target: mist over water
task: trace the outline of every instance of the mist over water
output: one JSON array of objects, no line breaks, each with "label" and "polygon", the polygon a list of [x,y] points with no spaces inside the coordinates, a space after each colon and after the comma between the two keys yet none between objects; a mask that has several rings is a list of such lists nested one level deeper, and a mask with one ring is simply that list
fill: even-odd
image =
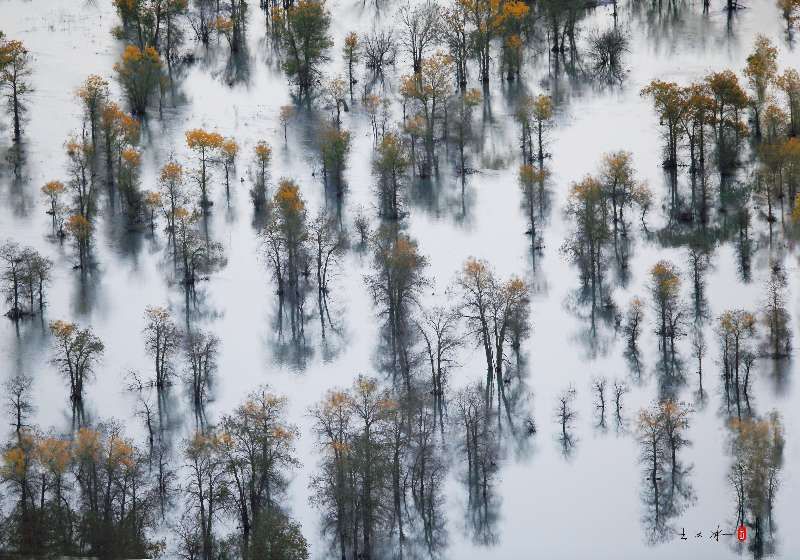
[{"label": "mist over water", "polygon": [[[520,81],[507,82],[496,71],[473,116],[473,137],[466,146],[470,175],[459,177],[457,145],[438,145],[439,173],[435,179],[413,181],[405,193],[406,231],[428,260],[425,305],[457,301],[450,287],[468,257],[487,258],[500,279],[518,274],[531,289],[530,334],[520,347],[524,376],[517,416],[535,420],[536,435],[506,442],[499,456],[490,511],[477,528],[468,501],[464,454],[448,448],[443,530],[433,555],[444,558],[700,558],[712,560],[751,554],[730,539],[717,543],[709,536],[718,525],[731,532],[736,526],[736,497],[728,478],[731,458],[716,319],[727,308],[760,309],[771,258],[781,258],[788,281],[787,303],[792,331],[800,331],[797,246],[775,223],[772,238],[764,214],[752,213],[749,273],[744,273],[735,240],[729,236],[712,247],[706,279],[704,398],[700,401],[689,336],[678,342],[686,381],[665,389],[656,367],[660,355],[648,287],[650,268],[661,259],[671,260],[682,271],[682,300],[691,301],[690,263],[687,246],[669,240],[669,177],[661,166],[663,143],[657,115],[640,90],[654,78],[687,84],[719,69],[741,70],[759,32],[779,47],[778,68],[800,67],[800,56],[773,1],[756,1],[730,18],[717,0],[705,15],[699,2],[648,2],[620,2],[618,20],[630,35],[623,79],[607,81],[555,67],[543,41],[526,50]],[[341,118],[352,136],[342,196],[323,185],[319,146],[321,124],[329,112],[298,107],[284,139],[278,111],[294,99],[256,2],[251,2],[245,49],[233,60],[224,41],[213,40],[208,50],[188,39],[182,49],[194,52],[195,62],[178,67],[160,108],[151,108],[142,123],[141,190],[156,190],[159,170],[171,157],[193,167],[183,133],[199,127],[237,138],[242,152],[226,202],[223,172],[214,168],[206,235],[222,244],[226,262],[197,284],[195,296],[186,296],[161,221],[155,231],[133,227],[101,186],[90,271],[80,273],[71,243],[55,240],[40,188],[47,181],[67,178],[64,139],[80,131],[83,117],[74,93],[90,73],[109,80],[112,99],[123,99],[112,69],[125,45],[110,32],[120,21],[110,1],[7,0],[0,5],[0,31],[25,43],[33,58],[33,87],[24,136],[25,163],[21,180],[4,163],[0,169],[0,240],[11,238],[48,256],[54,263],[44,314],[19,321],[0,320],[0,382],[20,374],[33,377],[34,424],[64,434],[73,428],[67,384],[50,362],[53,352],[48,321],[63,319],[90,326],[105,344],[105,353],[85,396],[85,413],[90,422],[116,419],[137,442],[147,437],[126,374],[153,368],[143,343],[144,309],[151,305],[166,306],[180,324],[207,330],[220,338],[220,351],[205,413],[212,425],[262,383],[288,398],[288,421],[300,427],[296,450],[302,466],[292,474],[286,508],[301,525],[313,559],[335,557],[328,538],[321,535],[320,514],[309,502],[312,477],[321,459],[308,410],[332,388],[349,388],[360,373],[386,381],[380,317],[363,277],[372,272],[372,252],[356,248],[355,232],[328,294],[332,325],[322,337],[315,297],[309,297],[303,342],[293,341],[286,323],[280,332],[275,281],[267,268],[258,234],[263,221],[251,204],[249,158],[259,139],[272,145],[270,196],[282,176],[297,181],[311,217],[324,207],[350,229],[359,206],[377,223],[378,200],[372,167],[373,141],[369,119],[358,100]],[[610,265],[606,281],[616,308],[608,318],[591,319],[587,305],[579,300],[580,272],[558,250],[573,227],[563,210],[571,184],[598,170],[605,152],[630,150],[637,174],[655,193],[645,232],[634,217],[627,279]],[[758,416],[778,410],[787,440],[773,514],[775,558],[800,558],[800,466],[798,361],[760,358],[754,364],[749,399]],[[638,412],[667,392],[693,408],[681,456],[687,488],[677,500],[668,538],[655,538],[646,503],[647,474],[642,469],[635,428]],[[513,115],[521,96],[542,93],[552,96],[556,119],[549,134],[547,196],[540,223],[540,248],[533,252],[516,172],[520,163],[519,128]],[[328,3],[334,45],[325,72],[333,76],[346,70],[339,51],[346,33],[397,25],[394,6],[337,0]],[[177,452],[196,427],[189,391],[178,383],[167,391],[164,425]],[[648,302],[640,344],[641,366],[637,372],[626,357],[627,340],[613,320],[636,294]],[[619,424],[609,401],[605,426],[599,426],[591,381],[599,376],[628,383]],[[448,380],[453,390],[486,377],[483,350],[468,339]],[[556,411],[559,396],[571,385],[576,391],[571,446],[564,447]],[[612,26],[612,5],[600,5],[580,20],[579,45],[591,30]],[[377,89],[394,98],[411,64],[401,56]],[[3,117],[0,150],[7,151],[12,133]],[[688,171],[677,172],[681,193],[689,192]],[[393,104],[394,120],[402,118],[400,103]],[[750,180],[745,165],[736,180]]]}]

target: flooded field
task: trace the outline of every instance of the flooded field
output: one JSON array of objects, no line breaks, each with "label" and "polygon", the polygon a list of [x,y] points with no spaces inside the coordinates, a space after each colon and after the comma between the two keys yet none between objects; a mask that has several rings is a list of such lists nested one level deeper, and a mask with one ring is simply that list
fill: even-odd
[{"label": "flooded field", "polygon": [[[412,74],[399,3],[328,0],[330,59],[322,63],[315,87],[349,71],[341,53],[347,34],[394,29],[397,57],[379,76],[359,62],[354,94],[346,93],[339,129],[349,131],[349,148],[340,182],[319,154],[341,103],[300,97],[285,71],[286,49],[277,46],[275,27],[255,0],[244,7],[247,24],[237,54],[220,31],[204,46],[190,24],[197,2],[175,21],[184,38],[141,119],[135,180],[141,192],[160,190],[163,165],[180,162],[197,216],[198,254],[213,255],[189,284],[163,208],[131,218],[118,180],[107,181],[105,154],[98,152],[93,232],[87,260],[81,268],[73,234],[59,238],[41,185],[75,178],[64,142],[86,130],[85,110],[75,93],[92,73],[108,80],[108,98],[132,110],[114,69],[128,43],[118,10],[110,0],[2,0],[0,32],[26,45],[31,68],[22,139],[14,144],[12,118],[0,119],[0,237],[34,249],[53,262],[42,312],[0,321],[0,381],[31,377],[26,428],[69,441],[78,430],[112,422],[143,452],[142,477],[155,476],[153,446],[174,473],[165,500],[142,532],[152,541],[164,539],[164,558],[218,558],[201,537],[192,556],[186,550],[185,527],[197,518],[188,447],[195,433],[226,435],[225,420],[261,385],[286,399],[281,423],[295,426],[293,464],[280,468],[279,492],[266,501],[301,527],[310,558],[666,558],[800,557],[800,443],[800,396],[796,358],[768,356],[767,288],[776,265],[782,270],[789,343],[800,326],[797,233],[790,196],[800,173],[785,168],[785,191],[768,200],[758,188],[761,162],[749,104],[740,113],[751,134],[742,136],[734,164],[726,165],[711,125],[704,170],[695,172],[682,139],[677,169],[664,166],[664,122],[643,90],[654,78],[685,86],[718,71],[733,69],[750,96],[743,70],[759,33],[776,46],[778,71],[800,67],[796,45],[775,2],[761,0],[729,13],[724,2],[627,0],[576,9],[575,48],[553,53],[547,2],[529,2],[519,79],[507,80],[503,70],[500,31],[492,44],[491,80],[482,84],[474,55],[469,55],[467,87],[480,95],[470,113],[461,165],[458,126],[461,93],[452,72],[432,126],[434,169],[425,169],[426,138],[407,123],[417,109],[404,77]],[[576,233],[576,216],[569,212],[571,186],[601,170],[604,154],[626,150],[638,185],[646,184],[652,197],[646,214],[630,203],[622,248],[606,240],[602,282],[598,287],[567,247]],[[283,177],[297,184],[309,225],[322,210],[342,238],[324,293],[315,283],[316,262],[310,235],[307,262],[280,294],[266,232],[279,204],[255,208],[249,191],[259,182],[253,152],[261,140],[271,147],[266,198],[273,200]],[[342,448],[368,466],[358,472],[347,517],[320,497],[341,490],[327,470],[336,446],[325,446],[313,410],[331,390],[358,391],[358,377],[373,378],[392,404],[377,400],[381,440],[371,461],[366,431]],[[516,275],[525,289],[522,322],[509,319],[502,363],[488,376],[482,333],[465,301],[465,262],[484,258],[500,282]],[[415,139],[415,161],[403,165],[400,213],[386,212],[376,165],[378,146],[366,92],[386,100],[387,123],[404,147]],[[519,177],[522,155],[518,109],[527,97],[545,94],[552,104],[543,162],[531,154],[530,170],[547,169],[529,214]],[[59,364],[56,319],[91,328],[104,346],[77,404]],[[207,206],[197,197],[198,158],[184,135],[197,128],[237,140],[239,152],[227,190],[221,163],[210,164]],[[147,306],[163,307],[182,334],[171,355],[172,381],[157,388],[145,332]],[[425,326],[442,315],[450,308],[457,324],[442,391],[432,384]],[[668,402],[680,409],[678,460],[660,449],[652,458],[643,412]],[[737,470],[737,422],[768,424],[774,410],[784,440]],[[664,259],[679,273],[673,347],[660,327],[651,270]],[[202,400],[195,395],[183,346],[198,331],[218,337],[218,347]],[[422,280],[388,306],[379,294],[408,271],[380,260],[382,242],[391,250],[414,242]],[[232,556],[271,557],[230,545],[243,527],[231,477],[214,530],[215,550]],[[740,373],[738,338],[734,382],[721,315],[734,308],[753,311],[756,323]],[[4,419],[3,516],[18,515],[20,483],[9,451],[21,445],[11,406]],[[592,70],[592,37],[617,26],[627,42],[612,76]],[[643,314],[635,352],[630,348],[630,301],[641,297]],[[693,180],[708,186],[708,215],[694,210]],[[366,217],[373,238],[361,243],[355,222]],[[7,530],[0,546],[13,554],[21,543]],[[481,434],[473,447],[463,433],[470,421]],[[712,532],[733,533],[745,523],[748,542]],[[66,548],[68,554],[93,552],[83,543]],[[703,339],[701,388],[696,346]],[[757,480],[757,468],[769,470],[769,482]],[[288,123],[282,123],[281,108],[293,107]],[[443,40],[425,52],[426,57],[447,46]],[[375,495],[363,494],[368,480],[376,483]],[[750,496],[764,482],[769,495]],[[473,420],[463,412],[479,401]],[[46,494],[34,476],[30,488]],[[78,502],[82,482],[70,489]],[[786,104],[773,84],[775,103]]]}]

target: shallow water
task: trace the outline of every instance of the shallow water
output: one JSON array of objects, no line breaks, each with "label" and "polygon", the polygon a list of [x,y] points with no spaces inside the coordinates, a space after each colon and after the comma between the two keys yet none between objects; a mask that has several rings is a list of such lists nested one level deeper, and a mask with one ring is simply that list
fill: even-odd
[{"label": "shallow water", "polygon": [[[493,545],[475,543],[466,527],[466,492],[453,473],[447,487],[447,543],[441,554],[450,558],[674,558],[724,559],[740,554],[734,547],[707,538],[716,525],[731,528],[735,521],[735,496],[726,478],[730,462],[713,332],[707,327],[706,387],[709,400],[693,414],[683,461],[690,465],[696,500],[672,524],[692,535],[703,530],[704,538],[647,545],[642,517],[639,448],[630,430],[595,430],[589,380],[596,375],[627,379],[633,391],[624,399],[627,419],[658,396],[656,339],[648,325],[643,341],[644,375],[636,382],[623,358],[624,340],[602,323],[591,337],[587,318],[573,311],[579,273],[557,251],[569,228],[562,213],[569,184],[596,170],[604,151],[631,150],[638,173],[655,191],[657,201],[648,221],[652,232],[664,223],[666,187],[660,165],[661,143],[656,115],[638,90],[654,77],[685,83],[718,68],[741,69],[756,33],[764,33],[780,47],[780,67],[800,67],[800,56],[787,41],[774,2],[755,2],[730,23],[716,1],[708,16],[687,2],[678,18],[652,17],[621,3],[621,19],[631,30],[629,72],[621,86],[603,86],[549,74],[546,54],[529,55],[522,83],[509,86],[494,76],[488,101],[474,113],[481,140],[468,156],[479,172],[468,177],[463,206],[459,180],[447,169],[438,185],[415,185],[409,198],[408,230],[429,260],[437,298],[445,298],[444,291],[468,256],[486,257],[500,275],[521,274],[534,288],[531,316],[533,331],[523,348],[529,370],[530,406],[539,431],[523,452],[510,452],[501,465],[496,488],[499,516]],[[146,305],[168,305],[177,317],[187,313],[183,292],[174,281],[164,235],[127,232],[121,216],[111,216],[103,199],[94,247],[97,266],[85,280],[73,268],[73,249],[53,242],[39,187],[46,181],[66,176],[63,140],[81,127],[81,114],[73,92],[91,72],[110,80],[113,98],[120,97],[111,69],[123,46],[109,32],[118,22],[109,1],[7,0],[0,5],[2,31],[23,41],[34,56],[33,95],[26,130],[28,161],[23,182],[14,182],[6,168],[0,179],[0,240],[9,237],[40,250],[56,262],[44,320],[0,321],[0,378],[22,373],[33,376],[37,424],[67,432],[72,417],[63,382],[48,361],[51,354],[46,322],[60,317],[91,326],[107,346],[102,366],[88,390],[87,410],[93,419],[119,418],[129,433],[142,434],[141,422],[133,416],[134,397],[124,389],[126,371],[151,367],[142,343],[143,312]],[[304,465],[295,475],[288,494],[292,513],[302,524],[314,558],[327,557],[327,545],[320,535],[318,514],[308,503],[308,481],[318,458],[306,412],[331,387],[348,387],[357,374],[376,372],[378,326],[372,301],[362,279],[372,266],[368,255],[350,251],[334,284],[332,304],[343,333],[322,343],[314,320],[307,329],[308,348],[299,356],[276,336],[274,285],[260,258],[245,169],[241,164],[228,207],[220,174],[216,171],[209,231],[224,247],[228,264],[202,284],[196,322],[222,338],[219,368],[207,415],[212,420],[233,409],[250,390],[263,383],[288,396],[290,420],[302,428],[297,452]],[[324,191],[315,142],[315,123],[303,115],[291,124],[284,144],[277,111],[291,100],[289,90],[253,4],[248,35],[247,71],[231,84],[226,44],[216,45],[176,80],[177,95],[166,102],[161,120],[153,110],[144,127],[142,189],[155,188],[155,172],[171,155],[188,162],[183,131],[202,126],[236,137],[246,155],[260,138],[273,145],[272,178],[294,177],[312,211],[330,202]],[[519,152],[512,100],[524,91],[552,93],[557,102],[557,119],[549,148],[551,208],[543,233],[544,249],[533,268],[516,178]],[[779,558],[800,558],[799,458],[800,401],[795,360],[784,378],[773,377],[771,362],[759,361],[752,390],[759,413],[775,408],[782,414],[787,440],[780,490],[774,507]],[[764,220],[754,220],[753,237],[757,244],[750,281],[743,283],[731,243],[716,247],[706,282],[710,318],[731,307],[755,307],[759,300],[770,252]],[[343,118],[353,136],[343,208],[349,224],[358,205],[371,209],[376,205],[370,166],[372,143],[367,118],[358,106]],[[630,283],[611,289],[616,303],[623,306],[633,294],[646,295],[646,271],[660,258],[670,258],[688,273],[686,248],[664,248],[655,240],[639,236],[632,251]],[[336,49],[346,32],[391,24],[392,16],[354,2],[331,2]],[[561,455],[554,412],[557,395],[572,383],[577,390],[576,445],[570,458]],[[170,412],[172,437],[178,442],[193,428],[188,398],[176,387]],[[468,349],[451,379],[455,387],[479,378],[485,370],[481,353]],[[796,251],[790,249],[785,260],[793,330],[800,329]],[[610,24],[610,8],[599,8],[581,22],[585,30]],[[690,374],[678,397],[692,402],[697,381]],[[331,68],[343,69],[337,50],[332,55]],[[390,72],[386,87],[397,86],[397,76]],[[689,360],[688,339],[680,347]]]}]

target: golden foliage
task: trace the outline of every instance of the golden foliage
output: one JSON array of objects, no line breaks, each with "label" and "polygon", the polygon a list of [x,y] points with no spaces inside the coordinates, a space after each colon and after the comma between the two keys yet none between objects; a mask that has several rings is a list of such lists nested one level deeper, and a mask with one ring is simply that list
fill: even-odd
[{"label": "golden foliage", "polygon": [[25,477],[28,469],[28,463],[25,451],[19,447],[13,447],[3,452],[3,465],[0,474],[3,478],[10,479],[21,479]]},{"label": "golden foliage", "polygon": [[653,285],[659,299],[673,297],[677,297],[680,289],[680,277],[677,269],[673,263],[665,260],[660,260],[651,268],[651,277]]},{"label": "golden foliage", "polygon": [[534,185],[543,183],[546,179],[548,175],[548,171],[543,168],[539,168],[529,164],[521,164],[519,170],[518,175],[520,184],[525,188],[529,188]]},{"label": "golden foliage", "polygon": [[186,142],[188,147],[203,154],[208,150],[215,150],[221,148],[224,141],[224,138],[219,133],[206,131],[202,129],[192,129],[185,133]]},{"label": "golden foliage", "polygon": [[94,107],[108,95],[108,81],[98,75],[93,75],[89,75],[82,86],[78,88],[76,94],[87,106]]},{"label": "golden foliage", "polygon": [[62,182],[58,181],[50,181],[42,186],[41,190],[43,194],[49,197],[56,197],[60,195],[65,192],[66,188]]},{"label": "golden foliage", "polygon": [[170,161],[163,166],[160,173],[160,181],[163,183],[178,183],[182,182],[183,168],[178,162]]},{"label": "golden foliage", "polygon": [[38,442],[36,450],[39,461],[52,473],[58,475],[63,474],[69,466],[72,460],[72,449],[71,442],[67,440],[55,437],[46,437]]},{"label": "golden foliage", "polygon": [[162,202],[162,197],[161,193],[154,191],[147,191],[144,197],[144,201],[147,206],[151,208],[156,208],[161,206]]},{"label": "golden foliage", "polygon": [[67,219],[66,226],[67,231],[77,239],[81,240],[85,240],[90,237],[92,230],[92,224],[83,214],[73,214]]},{"label": "golden foliage", "polygon": [[74,454],[76,458],[81,461],[85,461],[95,463],[99,460],[101,453],[101,434],[97,431],[87,427],[83,427],[79,429],[74,442]]},{"label": "golden foliage", "polygon": [[141,160],[141,153],[136,149],[132,147],[127,147],[122,151],[121,156],[122,160],[125,166],[129,168],[135,168],[139,167]]},{"label": "golden foliage", "polygon": [[224,158],[229,162],[233,162],[238,154],[239,147],[236,141],[232,138],[228,138],[223,141],[221,147],[221,151]]},{"label": "golden foliage", "polygon": [[50,321],[49,327],[52,334],[57,338],[66,339],[72,336],[76,329],[76,324],[61,320]]},{"label": "golden foliage", "polygon": [[269,163],[271,159],[272,150],[268,143],[262,140],[256,144],[254,150],[257,160],[260,164],[265,165]]},{"label": "golden foliage", "polygon": [[279,182],[279,186],[275,194],[274,199],[277,206],[281,209],[284,214],[294,214],[303,212],[305,208],[305,204],[299,191],[299,186],[290,179],[283,179]]}]

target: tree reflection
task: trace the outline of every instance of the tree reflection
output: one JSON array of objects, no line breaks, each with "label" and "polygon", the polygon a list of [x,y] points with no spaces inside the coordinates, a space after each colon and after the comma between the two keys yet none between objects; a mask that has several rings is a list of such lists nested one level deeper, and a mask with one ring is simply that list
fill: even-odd
[{"label": "tree reflection", "polygon": [[732,419],[729,424],[731,440],[732,462],[728,475],[728,481],[735,492],[736,500],[736,526],[744,525],[749,528],[747,543],[747,548],[756,559],[774,554],[776,550],[776,528],[773,515],[773,507],[780,484],[780,474],[783,464],[783,451],[785,443],[783,427],[779,415],[774,411],[766,418]]},{"label": "tree reflection", "polygon": [[640,411],[637,426],[637,436],[640,448],[640,461],[644,478],[641,491],[641,497],[643,509],[642,520],[646,542],[651,545],[671,540],[676,533],[673,523],[696,499],[690,478],[692,467],[683,465],[678,456],[680,449],[690,443],[683,437],[689,425],[690,409],[685,405],[667,399]]},{"label": "tree reflection", "polygon": [[484,546],[496,544],[498,538],[496,525],[499,517],[499,499],[494,493],[494,478],[498,471],[499,451],[499,442],[491,417],[484,405],[484,395],[480,385],[472,385],[460,391],[456,396],[457,415],[454,421],[460,434],[459,447],[467,456],[467,472],[464,481],[468,493],[467,512],[468,527],[474,541]]}]

